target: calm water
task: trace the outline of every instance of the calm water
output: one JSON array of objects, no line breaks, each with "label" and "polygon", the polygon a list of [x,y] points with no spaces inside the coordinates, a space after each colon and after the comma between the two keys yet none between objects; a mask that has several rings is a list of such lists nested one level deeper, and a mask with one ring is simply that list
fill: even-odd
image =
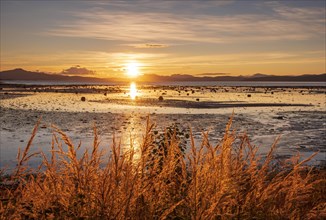
[{"label": "calm water", "polygon": [[247,82],[241,81],[204,81],[200,82],[171,82],[151,83],[154,85],[165,85],[196,86],[228,86],[235,87],[239,86],[244,87],[326,87],[326,82],[251,82],[245,81]]},{"label": "calm water", "polygon": [[[259,82],[237,81],[181,81],[177,82],[168,82],[146,83],[139,83],[140,85],[144,84],[149,85],[184,86],[233,86],[256,87],[326,87],[326,82]],[[10,84],[38,85],[120,85],[124,83],[96,83],[74,82],[65,82],[55,81],[57,82],[49,81],[24,81],[8,80],[4,80],[3,83]]]}]

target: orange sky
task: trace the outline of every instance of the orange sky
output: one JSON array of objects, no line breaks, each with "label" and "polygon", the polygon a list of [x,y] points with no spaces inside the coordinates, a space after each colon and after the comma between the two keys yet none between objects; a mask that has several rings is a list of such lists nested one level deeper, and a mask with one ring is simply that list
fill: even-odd
[{"label": "orange sky", "polygon": [[98,1],[1,1],[1,70],[18,68],[76,75],[104,77],[125,77],[127,63],[136,62],[141,74],[149,73],[163,75],[179,74],[208,75],[251,75],[257,73],[284,75],[316,74],[325,72],[325,1],[215,1],[168,1],[156,2],[143,0],[134,2],[122,1],[103,2]]}]

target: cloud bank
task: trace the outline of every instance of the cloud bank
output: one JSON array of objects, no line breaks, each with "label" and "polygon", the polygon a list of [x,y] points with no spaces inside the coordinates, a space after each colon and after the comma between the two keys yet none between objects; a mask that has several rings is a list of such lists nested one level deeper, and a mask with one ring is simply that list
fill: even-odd
[{"label": "cloud bank", "polygon": [[81,67],[78,65],[71,67],[62,71],[61,74],[70,75],[94,75],[96,72],[92,70],[86,69],[88,68]]}]

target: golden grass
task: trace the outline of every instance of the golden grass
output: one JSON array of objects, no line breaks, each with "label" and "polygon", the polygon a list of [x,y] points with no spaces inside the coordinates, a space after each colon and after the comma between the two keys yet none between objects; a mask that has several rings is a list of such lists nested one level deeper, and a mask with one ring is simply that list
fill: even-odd
[{"label": "golden grass", "polygon": [[[94,128],[94,143],[91,151],[86,150],[80,157],[76,156],[80,146],[75,147],[64,132],[54,127],[50,158],[46,157],[44,153],[39,153],[43,158],[42,167],[38,170],[30,170],[26,164],[27,160],[34,155],[29,153],[31,144],[39,123],[35,127],[30,140],[24,151],[18,153],[18,161],[16,169],[10,177],[0,179],[2,183],[10,181],[9,186],[1,185],[0,219],[138,219],[321,219],[326,217],[326,192],[325,169],[304,167],[304,161],[300,162],[298,155],[282,164],[274,165],[273,154],[275,143],[264,161],[257,154],[257,148],[250,145],[246,135],[238,136],[230,130],[232,119],[228,122],[223,140],[216,147],[209,144],[208,135],[204,132],[201,145],[195,146],[194,138],[190,136],[190,149],[184,155],[179,146],[180,140],[175,131],[171,136],[165,135],[165,152],[157,152],[153,127],[148,121],[143,140],[138,153],[132,148],[127,152],[123,152],[119,144],[114,141],[110,148],[111,152],[108,157],[100,150],[96,128]],[[67,150],[61,145],[62,141],[67,146]],[[236,138],[240,139],[240,143],[235,142]]]}]

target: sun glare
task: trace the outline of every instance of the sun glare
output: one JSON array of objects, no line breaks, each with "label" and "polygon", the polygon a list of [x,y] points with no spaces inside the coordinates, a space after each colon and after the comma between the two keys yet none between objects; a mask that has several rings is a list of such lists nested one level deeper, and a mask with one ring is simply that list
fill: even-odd
[{"label": "sun glare", "polygon": [[130,85],[130,89],[129,94],[131,99],[134,100],[136,98],[137,94],[137,88],[135,83],[133,81]]},{"label": "sun glare", "polygon": [[136,62],[131,62],[127,64],[126,67],[126,73],[129,77],[134,78],[138,76],[139,74],[139,64]]}]

